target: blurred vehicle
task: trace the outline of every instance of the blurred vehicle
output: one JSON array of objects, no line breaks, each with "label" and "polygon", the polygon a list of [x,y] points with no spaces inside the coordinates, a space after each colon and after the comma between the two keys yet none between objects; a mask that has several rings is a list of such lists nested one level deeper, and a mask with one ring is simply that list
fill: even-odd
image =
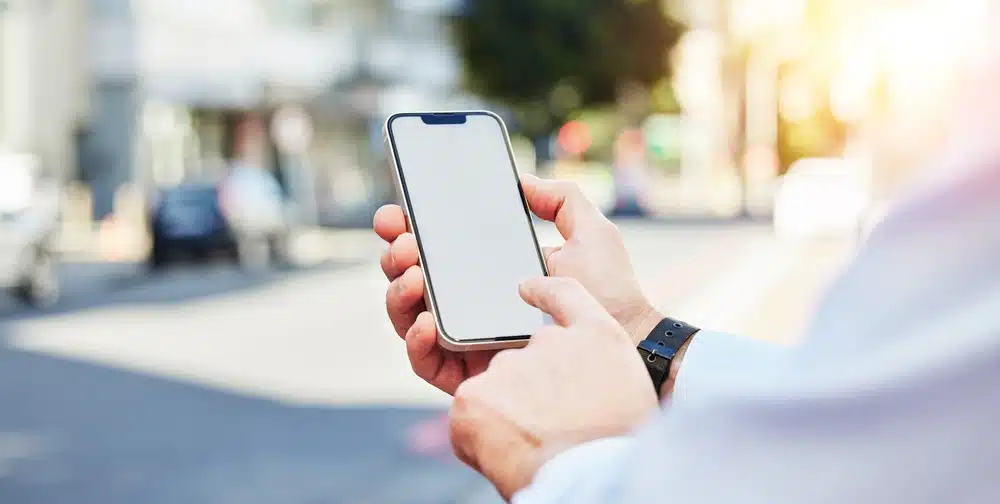
[{"label": "blurred vehicle", "polygon": [[867,187],[856,165],[841,159],[808,158],[795,162],[781,181],[775,197],[773,222],[776,234],[783,237],[802,238],[844,236],[857,236],[868,205]]},{"label": "blurred vehicle", "polygon": [[205,258],[216,252],[224,253],[234,259],[238,258],[235,237],[222,211],[217,186],[208,184],[187,184],[165,190],[156,197],[150,219],[151,248],[149,258],[150,267],[157,269],[178,258],[183,254],[199,259]]},{"label": "blurred vehicle", "polygon": [[45,307],[58,301],[60,290],[54,241],[59,222],[59,190],[56,184],[39,176],[36,157],[28,155],[0,152],[0,287],[8,290],[19,300],[32,306]]},{"label": "blurred vehicle", "polygon": [[182,256],[205,259],[216,253],[221,253],[247,268],[262,268],[272,264],[285,264],[288,260],[288,240],[292,225],[283,192],[274,177],[262,170],[237,168],[219,184],[187,184],[162,191],[155,199],[150,219],[152,240],[149,263],[152,268],[157,269]]}]

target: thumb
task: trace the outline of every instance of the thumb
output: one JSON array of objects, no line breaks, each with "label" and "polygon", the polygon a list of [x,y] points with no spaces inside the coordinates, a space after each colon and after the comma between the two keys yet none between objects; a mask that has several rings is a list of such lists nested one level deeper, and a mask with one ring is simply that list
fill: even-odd
[{"label": "thumb", "polygon": [[571,181],[542,179],[530,174],[522,174],[520,178],[525,198],[532,212],[542,219],[547,221],[554,222],[562,237],[568,240],[579,230],[593,227],[606,219],[602,213],[585,197],[577,184]]},{"label": "thumb", "polygon": [[599,303],[578,281],[565,277],[540,277],[521,283],[519,293],[524,301],[550,315],[559,326],[567,327],[586,319],[591,319],[606,311]]}]

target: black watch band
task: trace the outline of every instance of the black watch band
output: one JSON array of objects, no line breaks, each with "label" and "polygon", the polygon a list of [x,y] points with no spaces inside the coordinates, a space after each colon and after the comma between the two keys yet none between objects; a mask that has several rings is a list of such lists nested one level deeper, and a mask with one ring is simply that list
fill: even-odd
[{"label": "black watch band", "polygon": [[654,387],[658,394],[663,385],[669,377],[672,360],[680,349],[700,328],[669,318],[663,319],[638,346],[638,350],[643,359],[652,380]]}]

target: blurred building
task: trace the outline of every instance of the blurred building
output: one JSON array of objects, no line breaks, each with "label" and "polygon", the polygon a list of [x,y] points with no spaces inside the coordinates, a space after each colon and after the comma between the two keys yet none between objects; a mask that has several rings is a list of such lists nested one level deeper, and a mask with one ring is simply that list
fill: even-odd
[{"label": "blurred building", "polygon": [[[459,6],[459,0],[373,0],[366,2],[339,2],[331,6],[331,15],[342,18],[349,11],[356,36],[357,57],[348,77],[330,90],[316,108],[329,117],[350,118],[355,127],[354,149],[340,149],[321,184],[327,217],[333,221],[349,219],[354,215],[370,213],[374,206],[392,198],[393,186],[383,150],[381,131],[385,118],[393,112],[408,110],[462,109],[479,106],[479,102],[463,93],[460,88],[460,61],[448,34],[447,20]],[[365,191],[357,190],[365,183]]]},{"label": "blurred building", "polygon": [[861,166],[870,180],[873,198],[886,198],[910,178],[916,168],[947,136],[948,118],[955,105],[956,86],[984,46],[985,36],[993,27],[984,26],[986,1],[923,0],[906,2],[887,0],[732,0],[730,31],[745,55],[746,154],[743,165],[751,180],[766,181],[804,157],[834,157],[851,161],[843,166]]},{"label": "blurred building", "polygon": [[374,206],[392,196],[378,131],[385,116],[393,110],[448,107],[457,95],[459,66],[443,24],[458,3],[452,0],[183,0],[89,0],[91,24],[90,40],[95,114],[81,142],[84,178],[92,185],[97,217],[111,213],[115,191],[128,182],[145,187],[171,185],[186,180],[218,177],[235,158],[274,170],[294,200],[300,203],[305,218],[324,220],[367,220]]},{"label": "blurred building", "polygon": [[680,172],[677,180],[659,190],[660,194],[651,194],[652,205],[661,207],[660,213],[686,212],[727,216],[737,214],[741,208],[741,184],[737,158],[742,146],[740,135],[743,117],[740,71],[737,65],[730,27],[733,5],[732,0],[667,0],[669,11],[687,26],[688,30],[674,49],[673,60],[674,66],[673,89],[682,111],[679,128]]},{"label": "blurred building", "polygon": [[43,173],[64,181],[76,177],[76,139],[89,114],[88,83],[86,76],[86,25],[83,4],[77,0],[0,0],[0,149],[36,155]]},{"label": "blurred building", "polygon": [[190,0],[90,0],[92,73],[96,113],[81,148],[86,179],[93,185],[97,216],[111,212],[114,192],[128,181],[144,186],[172,185],[186,180],[218,177],[235,158],[286,174],[280,161],[286,149],[300,155],[308,146],[279,145],[274,139],[270,119],[279,106],[305,104],[348,74],[356,54],[355,35],[348,15],[333,24],[321,24],[322,3],[299,0],[217,0],[209,2]]}]

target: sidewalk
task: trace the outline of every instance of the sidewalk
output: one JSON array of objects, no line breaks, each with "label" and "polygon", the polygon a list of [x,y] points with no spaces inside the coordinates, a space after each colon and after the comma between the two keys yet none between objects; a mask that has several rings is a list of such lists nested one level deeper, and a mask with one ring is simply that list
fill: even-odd
[{"label": "sidewalk", "polygon": [[[99,224],[66,224],[61,227],[57,241],[57,250],[64,261],[82,263],[107,262],[129,263],[144,262],[148,248],[148,238],[143,229],[129,229],[125,227],[101,229]],[[346,227],[314,226],[297,228],[293,233],[291,246],[293,259],[297,265],[310,266],[331,262],[340,263],[351,263],[377,260],[382,244],[367,223],[363,225]],[[771,216],[762,215],[723,217],[704,214],[630,217],[610,217],[618,224],[657,227],[710,227],[749,224],[770,225]],[[534,218],[536,230],[541,234],[547,233],[553,224]],[[559,235],[552,229],[550,234]]]},{"label": "sidewalk", "polygon": [[[98,226],[64,225],[57,236],[56,249],[64,263],[114,263],[125,264],[142,262],[145,258],[148,240],[143,231],[125,228],[115,229],[102,229]],[[371,255],[378,248],[379,240],[369,228],[343,229],[316,227],[305,227],[294,230],[291,241],[292,255],[296,264],[308,266],[331,262],[349,263],[369,260],[378,255]]]},{"label": "sidewalk", "polygon": [[142,275],[144,271],[141,264],[132,262],[106,262],[94,261],[92,262],[64,262],[60,265],[59,272],[61,287],[61,298],[65,300],[86,298],[90,296],[100,295],[119,288],[130,280]]}]

